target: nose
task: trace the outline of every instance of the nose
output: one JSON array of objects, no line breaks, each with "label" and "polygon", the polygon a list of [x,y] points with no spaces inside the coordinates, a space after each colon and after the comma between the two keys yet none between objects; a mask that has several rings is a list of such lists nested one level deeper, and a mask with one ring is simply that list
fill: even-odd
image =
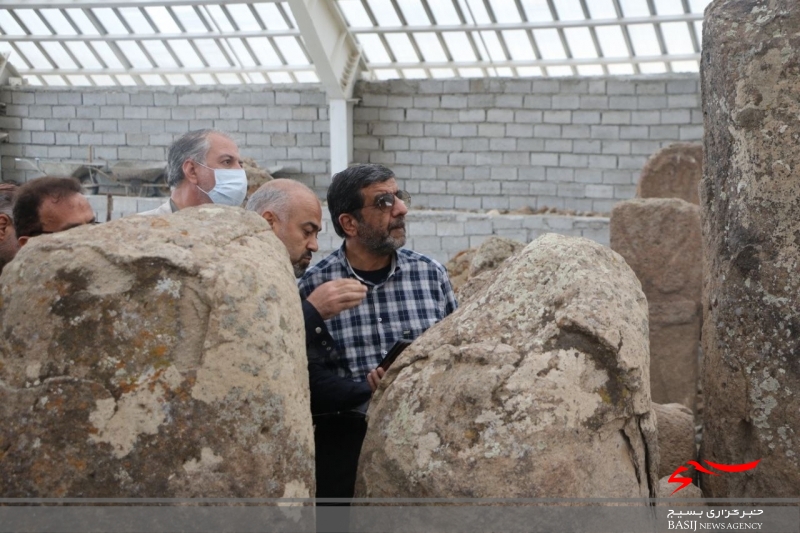
[{"label": "nose", "polygon": [[309,240],[307,244],[306,248],[312,252],[314,252],[318,251],[318,241],[317,236],[312,236]]},{"label": "nose", "polygon": [[395,217],[404,216],[408,211],[406,204],[399,198],[395,198],[395,200],[392,211],[392,216]]}]

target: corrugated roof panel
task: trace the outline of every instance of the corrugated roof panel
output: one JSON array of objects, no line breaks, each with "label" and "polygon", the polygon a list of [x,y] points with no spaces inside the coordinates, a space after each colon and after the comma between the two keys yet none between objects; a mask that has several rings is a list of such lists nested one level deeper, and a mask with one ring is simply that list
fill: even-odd
[{"label": "corrugated roof panel", "polygon": [[256,37],[254,38],[249,38],[248,41],[257,58],[260,65],[267,66],[278,66],[283,65],[283,63],[272,45],[266,37]]},{"label": "corrugated roof panel", "polygon": [[[135,28],[135,33],[140,34],[152,34],[156,33],[157,28],[155,28],[149,23],[140,9],[134,8],[120,8],[119,10],[120,14],[131,28]],[[180,30],[176,28],[170,31],[176,32]]]},{"label": "corrugated roof panel", "polygon": [[603,66],[599,65],[578,65],[577,68],[578,74],[584,76],[599,76],[604,74]]},{"label": "corrugated roof panel", "polygon": [[417,26],[431,25],[431,21],[422,5],[420,0],[398,0],[398,5],[408,25]]},{"label": "corrugated roof panel", "polygon": [[490,3],[496,22],[505,24],[514,23],[522,22],[522,16],[514,3],[506,0],[491,0]]},{"label": "corrugated roof panel", "polygon": [[502,35],[508,48],[512,60],[523,61],[530,61],[536,59],[534,52],[529,39],[528,34],[525,30],[507,30],[502,32]]},{"label": "corrugated roof panel", "polygon": [[96,69],[98,70],[103,68],[103,66],[86,43],[82,42],[66,42],[65,45],[80,62],[82,67],[88,69]]},{"label": "corrugated roof panel", "polygon": [[558,33],[555,29],[544,29],[542,30],[534,30],[533,32],[538,48],[544,59],[552,60],[565,59],[567,56],[559,38]]},{"label": "corrugated roof panel", "polygon": [[373,25],[360,0],[337,0],[340,8],[349,26],[354,27],[372,27]]},{"label": "corrugated roof panel", "polygon": [[397,13],[389,0],[363,0],[368,3],[377,21],[377,24],[382,27],[398,27],[402,25]]},{"label": "corrugated roof panel", "polygon": [[522,0],[522,3],[528,22],[548,22],[553,20],[553,18],[549,8],[544,0]]},{"label": "corrugated roof panel", "polygon": [[437,34],[426,32],[424,33],[421,32],[412,34],[423,56],[424,61],[433,62],[443,62],[447,61],[447,56],[442,48],[436,35]]},{"label": "corrugated roof panel", "polygon": [[62,44],[58,42],[46,42],[41,43],[42,47],[58,68],[75,69],[79,67],[73,60],[64,48]]},{"label": "corrugated roof panel", "polygon": [[558,15],[559,20],[585,20],[582,8],[579,0],[554,0],[554,4]]},{"label": "corrugated roof panel", "polygon": [[276,37],[275,42],[283,56],[289,65],[306,65],[310,64],[299,43],[298,39],[294,37]]},{"label": "corrugated roof panel", "polygon": [[640,56],[649,56],[660,55],[661,51],[656,36],[655,27],[651,24],[636,24],[628,26],[628,28],[635,55]]},{"label": "corrugated roof panel", "polygon": [[156,63],[158,67],[167,68],[173,68],[178,66],[175,60],[167,49],[164,43],[160,41],[143,41],[142,43],[153,59]]},{"label": "corrugated roof panel", "polygon": [[437,79],[442,79],[451,78],[455,77],[455,73],[453,69],[437,68],[430,70],[431,77]]},{"label": "corrugated roof panel", "polygon": [[129,33],[112,9],[108,8],[92,8],[90,11],[98,20],[107,33],[116,34],[127,34]]},{"label": "corrugated roof panel", "polygon": [[200,58],[193,48],[191,44],[188,40],[171,40],[169,43],[172,49],[184,67],[193,69],[202,68],[205,66]]},{"label": "corrugated roof panel", "polygon": [[55,9],[41,9],[39,12],[40,16],[53,28],[58,35],[77,35],[77,32],[67,20],[61,10]]},{"label": "corrugated roof panel", "polygon": [[432,22],[438,25],[456,25],[462,23],[452,2],[458,0],[423,0],[423,2],[427,4],[433,14],[435,20]]},{"label": "corrugated roof panel", "polygon": [[619,1],[624,17],[636,17],[649,16],[650,12],[647,4],[647,0],[619,0]]},{"label": "corrugated roof panel", "polygon": [[473,49],[465,32],[445,32],[443,38],[455,62],[467,62],[476,61],[477,58]]},{"label": "corrugated roof panel", "polygon": [[90,41],[89,46],[95,50],[105,64],[107,68],[115,69],[119,69],[124,67],[116,55],[111,49],[107,43],[102,41]]},{"label": "corrugated roof panel", "polygon": [[664,62],[640,63],[639,65],[640,71],[644,74],[659,74],[667,72],[667,68]]},{"label": "corrugated roof panel", "polygon": [[418,68],[408,68],[402,70],[403,76],[409,79],[424,79],[428,77],[424,69]]},{"label": "corrugated roof panel", "polygon": [[418,62],[422,59],[417,56],[410,42],[408,35],[403,33],[394,33],[385,35],[395,59],[401,63]]},{"label": "corrugated roof panel", "polygon": [[65,13],[79,29],[80,33],[83,35],[99,35],[100,33],[99,29],[90,21],[83,9],[66,9]]},{"label": "corrugated roof panel", "polygon": [[690,28],[686,23],[680,22],[668,23],[661,24],[662,32],[663,33],[668,53],[677,55],[682,54],[690,54],[695,52],[690,35]]},{"label": "corrugated roof panel", "polygon": [[598,58],[598,51],[596,50],[588,28],[584,27],[580,28],[565,28],[564,33],[573,58]]},{"label": "corrugated roof panel", "polygon": [[377,34],[358,34],[357,40],[361,45],[367,60],[367,61],[375,63],[387,63],[391,61],[386,49]]}]

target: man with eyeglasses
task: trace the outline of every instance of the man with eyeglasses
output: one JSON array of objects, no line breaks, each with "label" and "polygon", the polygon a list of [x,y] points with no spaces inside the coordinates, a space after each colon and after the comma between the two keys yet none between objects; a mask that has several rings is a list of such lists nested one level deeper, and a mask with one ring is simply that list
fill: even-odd
[{"label": "man with eyeglasses", "polygon": [[82,225],[96,223],[95,215],[78,181],[72,178],[58,177],[42,177],[27,182],[17,189],[13,209],[13,216],[19,247],[23,246],[32,238],[40,235],[60,232]]},{"label": "man with eyeglasses", "polygon": [[[328,207],[335,231],[344,241],[341,247],[306,272],[299,284],[301,297],[306,298],[321,284],[338,279],[356,279],[367,287],[367,295],[360,304],[325,321],[326,328],[318,329],[320,351],[325,354],[325,364],[343,377],[358,382],[368,381],[373,389],[383,373],[374,371],[383,358],[398,340],[412,340],[456,309],[457,305],[446,270],[440,263],[421,254],[402,248],[406,241],[405,219],[410,196],[399,189],[392,170],[380,165],[356,165],[335,175],[327,194]],[[353,494],[359,454],[366,431],[366,404],[354,410],[339,413],[336,409],[314,416],[317,465],[317,498],[350,498]]]}]

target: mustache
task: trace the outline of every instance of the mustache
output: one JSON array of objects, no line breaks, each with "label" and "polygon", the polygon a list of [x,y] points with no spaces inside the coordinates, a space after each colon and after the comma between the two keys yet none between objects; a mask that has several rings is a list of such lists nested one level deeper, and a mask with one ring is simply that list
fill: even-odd
[{"label": "mustache", "polygon": [[312,253],[311,251],[307,251],[301,256],[301,260],[303,259],[307,259],[310,261],[312,258]]},{"label": "mustache", "polygon": [[404,218],[403,220],[402,218],[397,221],[390,224],[388,228],[389,230],[398,229],[405,229],[405,225]]}]

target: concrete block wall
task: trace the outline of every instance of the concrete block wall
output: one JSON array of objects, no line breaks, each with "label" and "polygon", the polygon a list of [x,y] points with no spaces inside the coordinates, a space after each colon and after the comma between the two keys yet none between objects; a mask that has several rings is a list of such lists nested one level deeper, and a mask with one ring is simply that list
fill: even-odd
[{"label": "concrete block wall", "polygon": [[43,162],[88,161],[90,146],[93,160],[118,161],[165,162],[167,148],[175,138],[190,130],[211,127],[232,133],[239,144],[241,156],[253,158],[262,167],[283,166],[287,173],[310,186],[323,190],[330,184],[329,161],[329,127],[326,95],[320,86],[297,85],[228,87],[222,88],[176,87],[116,87],[96,88],[3,87],[0,91],[0,102],[6,103],[6,116],[0,117],[0,130],[9,132],[9,142],[0,146],[0,162],[3,180],[21,182],[40,174],[19,158]]},{"label": "concrete block wall", "polygon": [[[605,217],[587,217],[552,215],[506,215],[444,210],[414,210],[407,214],[407,240],[406,247],[434,258],[444,263],[463,249],[478,246],[492,234],[527,243],[545,233],[551,232],[574,236],[583,236],[607,246],[609,242],[609,219]],[[157,198],[140,198],[113,196],[111,220],[158,207],[165,200]],[[341,245],[341,239],[335,234],[327,208],[323,208],[322,230],[319,236],[319,250],[314,256],[314,262],[323,258]],[[104,195],[88,196],[98,220],[103,221],[107,220],[108,197]]]},{"label": "concrete block wall", "polygon": [[355,110],[354,133],[355,161],[381,163],[391,167],[413,197],[414,206],[442,209],[505,209],[554,207],[560,209],[609,213],[616,202],[633,197],[641,168],[651,154],[676,141],[702,141],[703,123],[697,75],[590,78],[441,80],[362,82],[356,86],[356,96],[361,99]]}]

